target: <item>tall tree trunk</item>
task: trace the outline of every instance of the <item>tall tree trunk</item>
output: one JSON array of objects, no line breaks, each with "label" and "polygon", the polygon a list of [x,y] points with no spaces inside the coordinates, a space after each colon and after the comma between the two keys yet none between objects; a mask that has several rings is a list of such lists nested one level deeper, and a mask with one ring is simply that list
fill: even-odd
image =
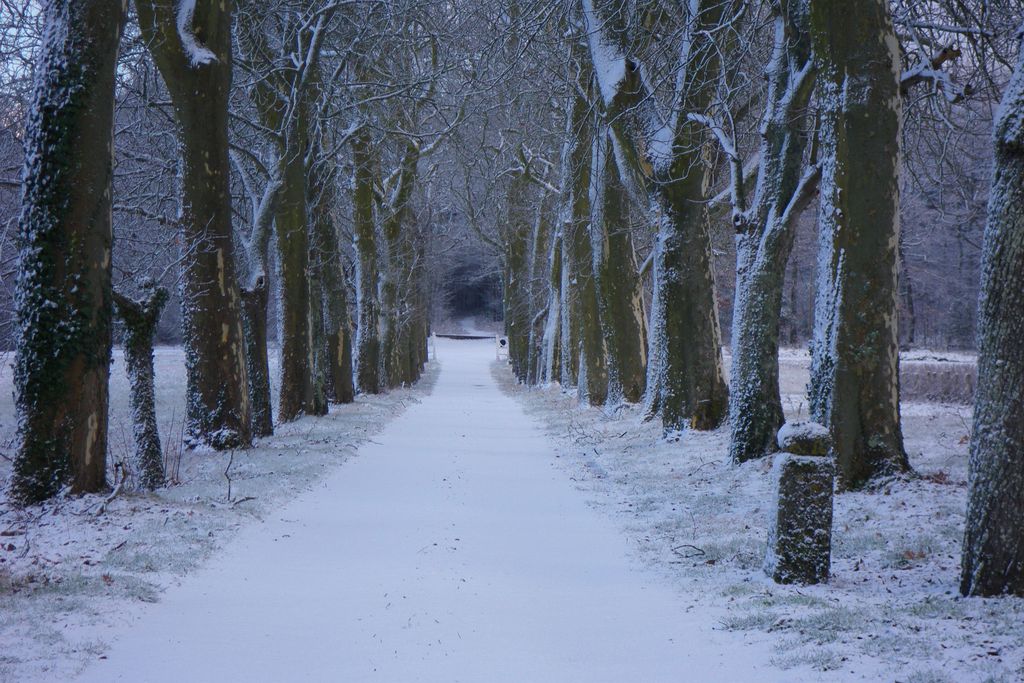
[{"label": "tall tree trunk", "polygon": [[901,232],[898,248],[899,270],[899,277],[902,287],[907,316],[906,345],[912,348],[916,342],[916,338],[917,316],[916,318],[913,284],[909,271]]},{"label": "tall tree trunk", "polygon": [[978,378],[969,461],[969,492],[962,567],[961,592],[965,595],[991,596],[1009,593],[1024,597],[1024,403],[1020,397],[1024,381],[1024,237],[1024,53],[1022,49],[1012,79],[1005,94],[995,125],[995,163],[982,256],[982,282],[978,321],[979,337]]},{"label": "tall tree trunk", "polygon": [[352,143],[354,172],[353,215],[357,260],[357,306],[358,316],[357,339],[357,383],[360,393],[375,394],[381,392],[380,322],[378,249],[373,207],[373,185],[375,169],[371,147],[372,143],[368,133],[360,132],[354,138]]},{"label": "tall tree trunk", "polygon": [[[805,142],[800,111],[806,107],[813,85],[807,17],[807,0],[783,0],[776,3],[774,50],[768,72],[769,90],[761,126],[760,163],[757,186],[750,211],[733,213],[736,230],[737,268],[732,340],[732,361],[730,394],[731,460],[741,462],[776,451],[776,435],[784,420],[779,384],[779,335],[785,272],[795,237],[796,221],[810,196],[816,174],[801,175]],[[734,178],[734,183],[742,183],[742,178]]]},{"label": "tall tree trunk", "polygon": [[561,331],[562,303],[561,294],[562,238],[560,230],[555,232],[548,256],[548,296],[547,311],[541,345],[539,382],[544,383],[560,381],[561,375],[560,359],[561,355]]},{"label": "tall tree trunk", "polygon": [[831,429],[839,483],[842,488],[857,488],[873,477],[909,470],[901,432],[898,383],[897,278],[897,250],[899,230],[898,170],[900,155],[900,55],[885,0],[870,0],[853,4],[832,0],[811,0],[810,26],[819,72],[819,93],[822,106],[821,135],[824,164],[819,222],[820,245],[812,371],[813,416]]},{"label": "tall tree trunk", "polygon": [[[720,425],[727,413],[728,393],[724,375],[710,238],[710,220],[705,203],[710,183],[710,169],[700,161],[699,166],[686,171],[679,181],[662,185],[658,194],[661,217],[659,223],[657,256],[654,265],[656,275],[655,284],[659,289],[654,315],[663,327],[660,349],[661,389],[660,405],[663,425],[666,432],[678,432],[688,428],[703,430],[713,429]],[[690,139],[684,144],[700,146],[698,139]]]},{"label": "tall tree trunk", "polygon": [[170,93],[179,126],[181,149],[181,203],[180,218],[184,239],[184,276],[182,299],[187,378],[187,418],[189,439],[218,448],[245,447],[251,443],[249,390],[241,317],[240,293],[235,272],[228,151],[228,102],[232,74],[231,0],[196,0],[189,13],[184,5],[164,0],[136,0],[140,28]]},{"label": "tall tree trunk", "polygon": [[411,140],[407,144],[397,174],[394,191],[390,195],[387,205],[382,207],[382,231],[385,261],[382,271],[380,300],[382,317],[381,354],[383,360],[384,380],[389,389],[408,382],[403,370],[407,365],[403,359],[409,346],[405,343],[408,320],[407,299],[408,289],[406,283],[411,280],[410,273],[414,263],[409,222],[409,205],[414,187],[420,155],[419,144]]},{"label": "tall tree trunk", "polygon": [[332,214],[336,195],[334,183],[338,182],[333,172],[320,172],[316,176],[317,197],[313,204],[313,226],[316,249],[320,257],[321,278],[325,301],[325,324],[327,344],[327,359],[329,371],[329,396],[337,403],[351,403],[354,399],[354,382],[352,362],[352,336],[348,305],[348,295],[340,246],[340,238]]},{"label": "tall tree trunk", "polygon": [[309,307],[308,340],[310,348],[311,365],[309,369],[312,399],[307,414],[318,416],[326,415],[329,409],[328,390],[330,369],[328,355],[325,308],[325,293],[322,276],[323,270],[319,261],[319,254],[314,252],[311,244],[311,251],[309,255],[309,292],[310,298]]},{"label": "tall tree trunk", "polygon": [[255,438],[273,435],[273,418],[269,363],[267,342],[269,290],[265,276],[260,275],[251,289],[241,289],[245,345],[250,391],[252,429]]},{"label": "tall tree trunk", "polygon": [[529,284],[528,279],[529,259],[530,223],[527,213],[528,191],[531,186],[526,170],[522,170],[509,185],[507,206],[508,222],[505,228],[503,268],[503,301],[505,332],[509,345],[509,358],[514,375],[521,382],[526,382],[529,354],[530,325]]},{"label": "tall tree trunk", "polygon": [[[579,342],[579,366],[577,382],[580,400],[592,406],[604,406],[608,398],[608,376],[607,349],[600,318],[597,287],[594,272],[594,257],[588,219],[571,224],[568,229],[570,243],[572,289],[577,309],[574,322],[578,327],[575,335]],[[589,200],[588,211],[580,215],[589,217]]]},{"label": "tall tree trunk", "polygon": [[283,183],[275,215],[275,228],[279,277],[280,305],[281,381],[279,393],[278,419],[285,422],[291,421],[304,414],[317,414],[318,410],[315,399],[312,374],[314,363],[310,323],[312,301],[310,288],[309,245],[305,160],[308,142],[307,113],[300,113],[286,135],[286,145],[283,150],[284,170]]},{"label": "tall tree trunk", "polygon": [[643,398],[646,380],[646,313],[644,309],[643,292],[629,220],[630,207],[625,186],[621,181],[606,127],[599,126],[595,139],[592,202],[591,230],[595,273],[598,295],[601,325],[607,346],[608,384],[608,402],[622,400],[635,404]]},{"label": "tall tree trunk", "polygon": [[19,230],[19,259],[15,301],[18,332],[15,378],[18,437],[10,488],[13,502],[29,504],[51,497],[70,481],[72,492],[95,492],[105,488],[108,412],[108,384],[111,349],[111,221],[112,135],[115,69],[124,16],[123,3],[118,0],[52,0],[45,5],[45,30],[37,81],[25,134],[24,192]]},{"label": "tall tree trunk", "polygon": [[155,381],[153,343],[160,315],[168,299],[168,291],[151,283],[143,283],[143,299],[135,301],[114,292],[114,299],[118,314],[124,325],[124,352],[126,368],[130,386],[130,404],[132,416],[135,451],[133,462],[140,487],[146,490],[154,490],[164,484],[164,465],[155,407]]},{"label": "tall tree trunk", "polygon": [[542,372],[542,356],[543,338],[546,326],[548,295],[548,280],[542,276],[546,271],[551,239],[550,208],[551,203],[548,193],[544,192],[537,204],[537,211],[530,246],[530,262],[528,278],[529,286],[531,323],[530,330],[528,368],[526,383],[532,386],[539,383]]},{"label": "tall tree trunk", "polygon": [[[576,86],[567,115],[565,137],[562,153],[562,187],[569,190],[563,193],[559,231],[561,237],[561,291],[560,348],[561,384],[565,387],[577,387],[580,397],[599,405],[604,403],[607,387],[603,352],[593,280],[592,249],[589,236],[592,147],[591,103],[585,95],[590,89],[591,70],[585,61],[580,60],[580,68],[575,76]],[[574,55],[580,50],[575,45],[569,54]],[[593,364],[593,373],[585,372]],[[592,334],[585,336],[585,330]]]},{"label": "tall tree trunk", "polygon": [[580,310],[575,281],[572,275],[573,269],[573,250],[571,240],[573,233],[571,216],[563,223],[561,234],[560,267],[560,322],[559,349],[560,383],[564,388],[577,386],[580,361],[579,331],[581,326],[579,322]]}]

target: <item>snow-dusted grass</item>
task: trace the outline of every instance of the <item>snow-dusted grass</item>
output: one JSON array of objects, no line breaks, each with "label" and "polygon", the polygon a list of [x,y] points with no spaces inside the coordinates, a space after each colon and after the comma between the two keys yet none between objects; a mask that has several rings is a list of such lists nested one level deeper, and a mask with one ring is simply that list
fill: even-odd
[{"label": "snow-dusted grass", "polygon": [[[151,494],[123,493],[98,514],[104,496],[66,498],[20,511],[10,508],[0,492],[0,681],[65,680],[108,647],[90,634],[90,626],[108,623],[112,615],[137,601],[156,602],[164,589],[207,558],[243,526],[265,516],[324,477],[432,386],[439,368],[433,363],[418,387],[373,397],[359,397],[354,405],[332,406],[329,416],[304,419],[278,427],[275,436],[260,440],[254,449],[231,453],[185,452],[177,469],[180,482]],[[182,408],[184,404],[184,355],[179,348],[160,348],[156,354],[157,411],[165,442],[174,450],[180,440]],[[123,458],[131,446],[127,385],[120,357],[116,352],[111,384],[111,463]],[[5,445],[12,443],[14,425],[10,367],[5,364],[0,375],[0,437]],[[6,479],[11,463],[1,460],[0,480]]]},{"label": "snow-dusted grass", "polygon": [[[836,495],[832,580],[826,586],[790,587],[773,584],[760,569],[767,539],[770,459],[733,466],[728,461],[727,428],[708,433],[687,433],[678,441],[666,442],[657,423],[644,423],[638,408],[628,406],[612,413],[578,406],[574,396],[552,389],[528,390],[515,385],[507,368],[495,363],[494,374],[543,423],[556,441],[564,468],[596,506],[619,520],[643,561],[660,570],[701,606],[728,610],[720,628],[776,634],[776,665],[783,667],[809,665],[821,671],[854,672],[865,679],[926,682],[1024,681],[1024,599],[961,599],[957,592],[960,550],[966,503],[966,453],[971,411],[963,406],[906,402],[902,410],[907,449],[918,476],[881,482],[870,490]],[[802,390],[807,381],[806,353],[785,350],[781,355],[784,402],[790,419],[807,416]]]}]

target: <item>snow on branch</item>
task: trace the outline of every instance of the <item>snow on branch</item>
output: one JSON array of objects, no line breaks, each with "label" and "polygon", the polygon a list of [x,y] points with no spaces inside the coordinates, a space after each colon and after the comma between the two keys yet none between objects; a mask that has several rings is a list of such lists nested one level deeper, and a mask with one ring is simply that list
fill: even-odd
[{"label": "snow on branch", "polygon": [[619,87],[626,74],[626,58],[619,48],[606,39],[603,33],[600,20],[597,15],[592,0],[582,0],[587,30],[588,38],[595,74],[606,106],[610,106],[618,92]]},{"label": "snow on branch", "polygon": [[789,226],[790,222],[798,219],[803,210],[810,202],[817,191],[822,172],[822,165],[818,163],[804,171],[799,183],[777,224],[781,227]]},{"label": "snow on branch", "polygon": [[967,97],[970,93],[969,88],[955,83],[947,72],[941,69],[946,62],[954,60],[961,56],[961,50],[950,46],[942,49],[935,53],[931,59],[922,59],[901,74],[900,85],[901,94],[906,95],[910,88],[919,83],[929,81],[933,83],[936,91],[941,91],[948,101],[955,103]]},{"label": "snow on branch", "polygon": [[690,121],[700,124],[708,128],[715,137],[730,162],[730,198],[733,209],[733,222],[738,228],[743,222],[742,214],[745,209],[743,188],[744,172],[741,159],[737,151],[735,139],[729,135],[722,124],[710,116],[690,112],[687,117]]},{"label": "snow on branch", "polygon": [[209,49],[200,43],[192,31],[192,26],[195,10],[196,0],[180,0],[177,15],[177,31],[184,50],[192,67],[214,63],[218,61],[214,53]]},{"label": "snow on branch", "polygon": [[986,37],[993,37],[991,32],[979,27],[960,26],[944,24],[915,20],[896,18],[894,24],[911,28],[940,31],[946,33],[951,33],[967,35],[978,35]]}]

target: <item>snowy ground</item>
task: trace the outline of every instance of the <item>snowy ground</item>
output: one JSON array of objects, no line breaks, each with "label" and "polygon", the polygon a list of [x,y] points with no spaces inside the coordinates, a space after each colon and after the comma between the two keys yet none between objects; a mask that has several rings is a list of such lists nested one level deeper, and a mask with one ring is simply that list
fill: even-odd
[{"label": "snowy ground", "polygon": [[[760,573],[767,514],[768,462],[727,465],[725,431],[689,435],[668,444],[630,408],[610,414],[577,406],[571,394],[516,387],[505,364],[494,362],[494,342],[437,341],[438,357],[420,387],[339,409],[323,420],[301,419],[251,451],[234,455],[230,502],[224,472],[231,456],[186,454],[179,469],[182,483],[150,496],[122,496],[97,517],[98,497],[62,501],[19,514],[0,505],[0,681],[67,680],[88,664],[82,680],[645,681],[1018,681],[1024,679],[1024,608],[1019,600],[961,600],[955,591],[965,495],[965,447],[969,412],[961,405],[905,404],[907,444],[920,478],[887,482],[875,490],[837,497],[834,578],[829,587],[789,588],[774,585]],[[170,406],[181,405],[181,352],[162,349],[157,358],[162,424]],[[805,354],[788,351],[782,355],[784,399],[793,417],[804,411]],[[2,405],[0,419],[5,427],[12,408]],[[126,415],[122,399],[112,415]]]},{"label": "snowy ground", "polygon": [[690,609],[693,601],[641,567],[615,523],[591,509],[563,472],[548,440],[511,397],[502,393],[489,373],[495,355],[492,341],[437,341],[441,372],[431,396],[406,411],[321,484],[257,526],[250,527],[208,565],[168,592],[156,607],[134,611],[103,637],[115,641],[105,658],[86,671],[81,681],[281,680],[559,682],[711,680],[814,680],[812,671],[783,673],[769,666],[767,636],[715,631],[715,611]]},{"label": "snowy ground", "polygon": [[[883,482],[869,491],[842,494],[836,497],[832,582],[820,587],[781,587],[768,580],[761,571],[767,529],[770,463],[766,460],[734,467],[727,460],[727,430],[686,434],[679,443],[661,440],[659,425],[643,422],[636,409],[626,407],[613,414],[578,406],[573,396],[554,389],[528,390],[514,385],[504,364],[494,364],[495,376],[520,399],[528,412],[545,423],[565,469],[596,507],[617,519],[643,560],[692,597],[698,610],[726,608],[717,626],[727,631],[770,633],[774,644],[772,662],[779,667],[811,666],[827,681],[842,677],[909,682],[1024,681],[1024,599],[962,599],[957,595],[959,556],[966,502],[966,454],[971,410],[961,405],[905,403],[902,407],[904,433],[912,464],[919,476]],[[783,399],[791,418],[806,417],[807,356],[803,351],[781,353]]]},{"label": "snowy ground", "polygon": [[[172,457],[167,469],[180,483],[149,495],[120,495],[101,516],[96,514],[104,497],[92,496],[58,501],[19,513],[5,503],[0,483],[0,681],[65,680],[107,650],[109,642],[101,636],[116,614],[130,612],[135,605],[159,601],[164,590],[215,553],[242,528],[273,515],[286,502],[314,486],[407,407],[428,393],[438,371],[433,364],[418,388],[377,397],[360,397],[355,405],[334,408],[326,418],[306,418],[277,429],[277,435],[260,441],[253,450],[218,454],[185,452],[180,459],[181,409],[184,404],[184,358],[181,349],[160,348],[156,354],[158,420]],[[131,438],[127,399],[128,391],[119,353],[115,353],[115,365],[111,381],[111,461],[122,457]],[[10,367],[5,363],[0,376],[0,428],[7,455],[14,428]],[[6,479],[10,461],[0,458],[0,482]]]}]

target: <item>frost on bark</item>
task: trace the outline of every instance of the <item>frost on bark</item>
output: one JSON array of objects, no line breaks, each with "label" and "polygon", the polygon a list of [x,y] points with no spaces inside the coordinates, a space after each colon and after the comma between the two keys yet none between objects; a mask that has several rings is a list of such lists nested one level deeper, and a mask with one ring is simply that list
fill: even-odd
[{"label": "frost on bark", "polygon": [[897,251],[899,228],[898,170],[900,155],[900,56],[886,2],[873,0],[851,4],[834,0],[810,0],[810,26],[818,70],[818,88],[821,110],[822,173],[819,224],[819,269],[811,377],[811,417],[831,430],[839,484],[844,488],[859,487],[873,477],[909,470],[901,433],[898,384],[897,283]]},{"label": "frost on bark", "polygon": [[646,382],[647,324],[643,298],[643,292],[629,218],[630,206],[626,189],[621,180],[606,128],[600,125],[594,142],[593,179],[591,192],[592,212],[591,233],[596,287],[598,294],[600,322],[607,348],[608,402],[622,400],[635,404],[643,398]]},{"label": "frost on bark", "polygon": [[25,132],[24,192],[18,234],[19,257],[15,300],[18,335],[14,377],[18,433],[10,489],[12,501],[28,505],[53,496],[68,482],[72,492],[95,492],[105,488],[109,365],[111,352],[111,214],[112,135],[115,69],[124,16],[121,0],[52,0],[45,4],[45,27],[37,80]]},{"label": "frost on bark", "polygon": [[1024,597],[1024,404],[1020,395],[1024,387],[1024,50],[998,112],[995,128],[995,167],[983,247],[982,282],[978,322],[979,335],[978,378],[969,461],[969,493],[960,590],[965,595],[991,596],[1009,593]]},{"label": "frost on bark", "polygon": [[[767,71],[768,87],[765,111],[761,122],[757,186],[750,207],[734,206],[734,224],[736,228],[737,270],[733,321],[729,411],[731,434],[731,459],[738,463],[775,451],[775,435],[784,420],[779,384],[779,333],[785,270],[794,242],[796,222],[815,185],[815,171],[802,172],[805,146],[802,111],[806,106],[814,84],[807,21],[807,0],[781,0],[775,4],[775,37],[772,57]],[[742,187],[742,178],[733,178],[734,186]]]},{"label": "frost on bark", "polygon": [[228,101],[232,77],[231,0],[199,0],[185,4],[172,0],[136,0],[140,29],[170,94],[179,130],[181,195],[179,220],[183,234],[183,266],[182,305],[187,377],[187,430],[191,440],[218,448],[247,447],[251,441],[250,412],[247,365],[242,327],[240,294],[235,269],[228,150]]},{"label": "frost on bark", "polygon": [[718,0],[695,0],[679,62],[678,101],[666,122],[642,76],[644,67],[631,52],[628,12],[622,4],[611,0],[583,0],[592,59],[617,149],[622,174],[643,178],[653,203],[658,234],[655,248],[650,365],[647,384],[658,389],[658,396],[645,401],[649,409],[659,409],[666,433],[688,428],[713,429],[723,421],[727,413],[728,391],[724,376],[710,237],[710,217],[705,207],[711,180],[711,165],[703,158],[706,132],[685,113],[708,111],[720,66],[719,46],[715,45],[715,32],[726,16],[733,17],[738,3]]},{"label": "frost on bark", "polygon": [[560,273],[559,290],[560,294],[559,347],[559,382],[564,387],[576,387],[578,382],[579,358],[578,332],[580,327],[578,321],[579,310],[572,275],[572,246],[568,241],[570,234],[570,222],[565,222],[561,230]]},{"label": "frost on bark", "polygon": [[428,271],[425,244],[426,237],[421,229],[410,235],[410,254],[416,263],[412,269],[409,299],[411,310],[408,339],[409,350],[407,355],[409,364],[408,377],[408,385],[418,381],[429,359],[429,342],[430,330],[428,284]]},{"label": "frost on bark", "polygon": [[256,438],[273,435],[273,418],[267,338],[269,292],[265,276],[260,275],[251,288],[241,290],[245,344],[250,393],[252,433]]},{"label": "frost on bark", "polygon": [[142,284],[142,299],[135,300],[114,292],[116,311],[124,326],[123,342],[125,363],[130,386],[130,400],[135,448],[133,463],[140,488],[154,490],[164,484],[164,465],[155,405],[155,381],[153,343],[160,315],[168,299],[168,291],[151,281]]},{"label": "frost on bark", "polygon": [[379,276],[376,229],[373,206],[373,188],[375,168],[372,149],[372,140],[367,132],[361,131],[354,136],[352,144],[354,174],[353,211],[354,235],[356,243],[357,267],[357,383],[360,393],[377,394],[383,389],[381,384]]},{"label": "frost on bark", "polygon": [[[659,401],[664,429],[668,432],[677,432],[687,428],[706,430],[717,428],[726,417],[728,397],[721,354],[721,335],[717,309],[710,237],[710,219],[704,203],[710,184],[710,170],[689,169],[682,180],[663,188],[660,194],[663,200],[655,264],[655,283],[659,290],[656,307],[652,313],[661,323],[660,373],[661,396]],[[699,145],[695,139],[689,139],[683,145]]]}]

